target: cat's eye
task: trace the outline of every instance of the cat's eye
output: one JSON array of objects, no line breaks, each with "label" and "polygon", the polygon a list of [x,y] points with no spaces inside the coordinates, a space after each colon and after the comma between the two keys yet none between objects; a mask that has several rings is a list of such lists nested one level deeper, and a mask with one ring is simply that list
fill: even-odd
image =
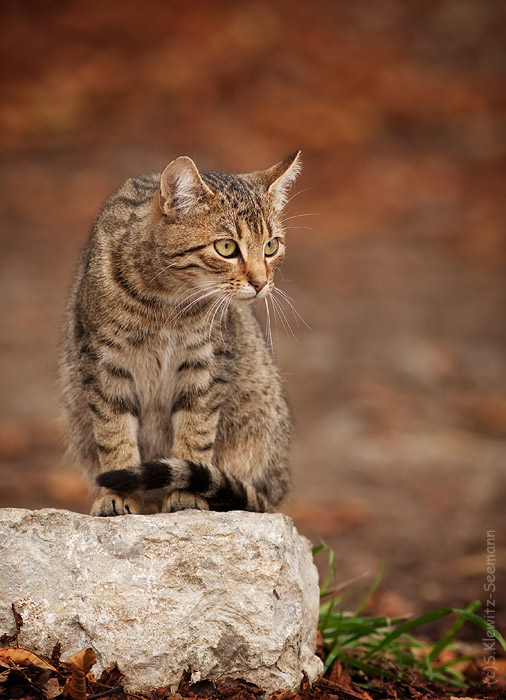
[{"label": "cat's eye", "polygon": [[220,239],[214,243],[214,248],[222,257],[229,258],[237,256],[238,252],[238,245],[234,240],[230,239]]},{"label": "cat's eye", "polygon": [[278,238],[272,238],[265,244],[264,248],[264,252],[266,257],[272,256],[278,251],[279,247],[279,242]]}]

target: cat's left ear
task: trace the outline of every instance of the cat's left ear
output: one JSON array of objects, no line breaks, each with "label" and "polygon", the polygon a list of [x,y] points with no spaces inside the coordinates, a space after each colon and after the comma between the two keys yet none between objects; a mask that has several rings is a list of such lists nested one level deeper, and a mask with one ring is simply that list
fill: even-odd
[{"label": "cat's left ear", "polygon": [[286,203],[289,191],[300,171],[302,166],[301,157],[301,151],[298,150],[287,156],[280,162],[263,172],[264,181],[267,185],[267,189],[273,198],[275,207],[280,211]]},{"label": "cat's left ear", "polygon": [[214,192],[204,183],[193,160],[187,156],[180,156],[171,162],[162,172],[160,184],[160,209],[169,216],[176,214],[187,214],[197,205],[207,198],[214,196]]}]

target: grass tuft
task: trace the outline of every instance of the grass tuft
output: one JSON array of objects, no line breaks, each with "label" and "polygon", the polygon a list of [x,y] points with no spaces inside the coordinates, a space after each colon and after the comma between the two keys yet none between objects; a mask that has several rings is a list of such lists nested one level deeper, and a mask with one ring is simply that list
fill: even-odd
[{"label": "grass tuft", "polygon": [[[324,665],[325,673],[338,661],[363,673],[368,678],[378,677],[409,681],[413,673],[417,673],[436,683],[457,687],[468,687],[464,677],[456,667],[472,657],[460,657],[444,663],[439,661],[443,651],[454,648],[455,637],[465,622],[469,622],[485,630],[496,639],[506,653],[506,642],[500,633],[475,612],[480,605],[480,601],[473,601],[465,609],[451,608],[441,608],[412,620],[406,617],[392,618],[363,615],[363,611],[371,597],[380,584],[386,569],[384,562],[378,575],[362,599],[351,612],[346,610],[344,603],[349,594],[330,588],[335,578],[335,558],[333,550],[323,542],[313,549],[313,555],[325,550],[328,557],[329,571],[320,588],[321,599],[331,598],[320,606],[319,628],[324,646],[328,651]],[[410,634],[424,625],[447,616],[457,617],[455,622],[441,640],[435,643],[426,642]]]}]

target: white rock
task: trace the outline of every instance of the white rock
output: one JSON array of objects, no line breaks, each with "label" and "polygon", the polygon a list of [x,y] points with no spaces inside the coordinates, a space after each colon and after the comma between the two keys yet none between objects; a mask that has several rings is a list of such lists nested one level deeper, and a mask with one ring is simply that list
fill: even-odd
[{"label": "white rock", "polygon": [[298,687],[304,669],[312,681],[321,670],[321,661],[314,655],[319,599],[316,569],[312,561],[309,541],[298,534],[291,520],[282,514],[226,513],[187,511],[171,514],[99,518],[53,509],[38,510],[0,509],[0,635],[14,630],[11,602],[24,620],[18,645],[49,657],[56,642],[62,643],[62,659],[89,645],[96,651],[98,661],[93,670],[96,675],[115,661],[126,675],[125,686],[134,692],[178,683],[183,669],[192,665],[201,678],[240,677],[269,691]]}]

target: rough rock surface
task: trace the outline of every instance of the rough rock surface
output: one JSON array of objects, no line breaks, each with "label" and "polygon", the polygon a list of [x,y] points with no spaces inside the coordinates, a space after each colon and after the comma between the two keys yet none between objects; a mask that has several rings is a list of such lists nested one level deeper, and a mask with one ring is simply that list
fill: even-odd
[{"label": "rough rock surface", "polygon": [[99,518],[53,509],[40,510],[0,509],[0,635],[14,630],[11,602],[24,620],[18,645],[49,656],[56,642],[61,642],[63,658],[87,646],[93,647],[98,657],[95,674],[116,661],[126,675],[125,686],[133,692],[178,683],[182,669],[192,665],[202,678],[240,677],[269,690],[298,687],[304,669],[312,680],[321,669],[321,662],[314,654],[318,607],[317,571],[312,562],[309,542],[298,534],[290,519],[280,514],[222,513],[189,511],[172,514]]}]

